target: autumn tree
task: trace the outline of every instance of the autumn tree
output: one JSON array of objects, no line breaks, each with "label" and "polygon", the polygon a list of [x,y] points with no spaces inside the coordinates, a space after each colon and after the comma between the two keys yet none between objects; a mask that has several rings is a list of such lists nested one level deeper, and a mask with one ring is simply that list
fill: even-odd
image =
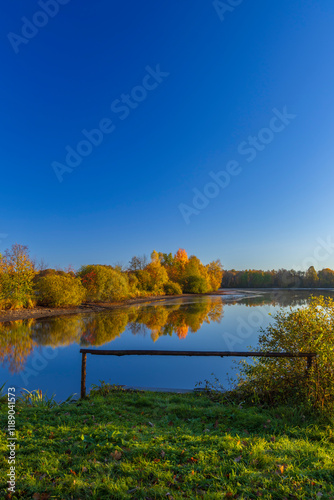
[{"label": "autumn tree", "polygon": [[169,281],[168,274],[166,270],[161,263],[159,254],[154,249],[151,255],[151,262],[146,266],[145,270],[150,276],[150,291],[156,294],[164,294],[164,285]]},{"label": "autumn tree", "polygon": [[334,287],[334,271],[328,268],[325,268],[318,272],[319,281],[319,285],[322,287]]},{"label": "autumn tree", "polygon": [[306,286],[311,287],[316,287],[318,284],[319,279],[316,271],[314,267],[315,266],[310,266],[306,272],[305,275]]},{"label": "autumn tree", "polygon": [[29,255],[28,247],[18,244],[13,244],[11,250],[7,249],[3,255],[0,254],[0,308],[15,308],[30,307],[34,305],[33,279],[35,274],[34,264]]},{"label": "autumn tree", "polygon": [[129,283],[126,274],[120,272],[109,266],[95,265],[90,265],[86,266],[82,266],[77,275],[81,278],[82,283],[86,289],[87,293],[87,299],[93,301],[119,301],[128,297],[129,295]]},{"label": "autumn tree", "polygon": [[179,248],[173,257],[171,264],[167,265],[167,270],[170,281],[172,281],[180,284],[184,274],[184,270],[188,260],[187,252],[183,249]]},{"label": "autumn tree", "polygon": [[209,284],[212,291],[216,291],[217,290],[221,287],[223,272],[223,267],[219,259],[216,260],[211,262],[206,266],[209,280]]}]

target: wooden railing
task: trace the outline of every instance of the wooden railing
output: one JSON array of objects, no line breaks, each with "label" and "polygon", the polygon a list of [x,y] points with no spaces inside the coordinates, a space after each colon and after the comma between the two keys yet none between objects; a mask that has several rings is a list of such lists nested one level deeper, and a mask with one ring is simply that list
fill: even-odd
[{"label": "wooden railing", "polygon": [[284,357],[288,358],[303,357],[307,358],[306,374],[312,365],[313,358],[316,357],[316,353],[312,353],[300,352],[296,353],[288,352],[247,352],[215,351],[174,351],[144,350],[108,350],[86,349],[80,349],[80,353],[82,353],[81,380],[81,398],[86,397],[86,358],[87,354],[98,355],[111,355],[115,356],[136,355],[172,356],[199,356],[232,357]]}]

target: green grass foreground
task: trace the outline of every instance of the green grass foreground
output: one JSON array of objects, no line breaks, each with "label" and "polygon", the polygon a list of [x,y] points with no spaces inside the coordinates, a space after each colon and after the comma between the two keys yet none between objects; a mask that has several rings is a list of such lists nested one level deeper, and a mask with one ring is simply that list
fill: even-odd
[{"label": "green grass foreground", "polygon": [[215,400],[206,393],[174,394],[115,390],[107,391],[105,387],[82,401],[49,407],[18,402],[16,406],[17,449],[16,462],[17,477],[16,492],[12,497],[7,496],[6,474],[9,470],[7,446],[7,404],[1,404],[1,477],[0,498],[49,499],[156,499],[202,498],[209,499],[233,498],[244,499],[260,498],[267,499],[334,499],[334,419],[307,414],[303,409],[284,407],[265,409],[257,406],[247,407]]}]

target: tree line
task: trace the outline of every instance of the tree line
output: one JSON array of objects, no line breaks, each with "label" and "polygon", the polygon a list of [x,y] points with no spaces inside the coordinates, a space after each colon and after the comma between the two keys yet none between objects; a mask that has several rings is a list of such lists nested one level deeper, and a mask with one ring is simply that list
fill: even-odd
[{"label": "tree line", "polygon": [[314,288],[330,288],[334,287],[334,271],[328,268],[323,269],[317,272],[312,265],[305,271],[299,271],[283,269],[266,271],[260,270],[250,270],[238,271],[234,269],[223,271],[222,284],[222,288]]},{"label": "tree line", "polygon": [[205,265],[194,255],[189,257],[184,249],[179,249],[175,254],[152,251],[151,258],[134,256],[127,266],[115,265],[84,265],[77,271],[70,269],[65,270],[47,269],[42,265],[38,266],[30,257],[27,246],[16,244],[0,255],[0,310],[7,309],[28,308],[37,305],[52,307],[59,307],[76,306],[86,301],[97,302],[116,302],[131,298],[155,296],[160,295],[174,295],[204,293],[218,290],[221,284],[223,271],[221,263],[217,260]]}]

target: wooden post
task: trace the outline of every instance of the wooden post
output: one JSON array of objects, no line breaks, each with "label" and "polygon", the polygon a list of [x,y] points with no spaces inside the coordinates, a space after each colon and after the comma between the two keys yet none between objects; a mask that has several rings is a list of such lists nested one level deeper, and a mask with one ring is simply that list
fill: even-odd
[{"label": "wooden post", "polygon": [[307,375],[309,374],[309,370],[310,370],[312,366],[313,356],[307,356],[307,369],[306,371]]},{"label": "wooden post", "polygon": [[81,398],[85,398],[86,394],[86,357],[87,355],[84,351],[82,354],[81,379]]}]

